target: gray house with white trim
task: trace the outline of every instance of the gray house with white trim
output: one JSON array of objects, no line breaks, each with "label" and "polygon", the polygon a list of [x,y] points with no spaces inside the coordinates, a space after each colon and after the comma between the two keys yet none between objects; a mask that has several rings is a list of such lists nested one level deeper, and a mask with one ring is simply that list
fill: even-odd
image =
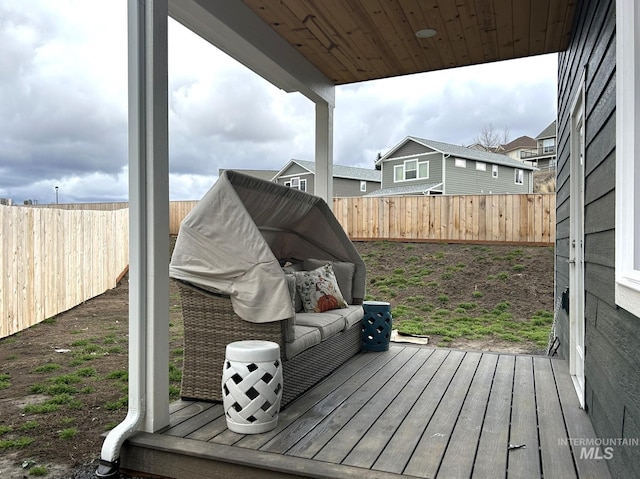
[{"label": "gray house with white trim", "polygon": [[382,189],[366,196],[456,194],[520,194],[533,192],[533,172],[536,168],[503,155],[435,141],[408,136],[375,163],[380,166],[382,174]]},{"label": "gray house with white trim", "polygon": [[[377,170],[333,164],[333,197],[346,197],[363,196],[380,189],[381,181],[381,172]],[[274,182],[315,194],[315,176],[316,162],[292,159],[272,178]]]}]

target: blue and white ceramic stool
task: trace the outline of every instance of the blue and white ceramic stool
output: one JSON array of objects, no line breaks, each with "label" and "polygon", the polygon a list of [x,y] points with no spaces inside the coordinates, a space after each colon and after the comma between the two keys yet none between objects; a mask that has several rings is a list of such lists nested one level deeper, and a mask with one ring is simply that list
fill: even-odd
[{"label": "blue and white ceramic stool", "polygon": [[248,340],[234,342],[227,345],[222,378],[222,387],[223,405],[226,417],[227,426],[231,431],[243,434],[254,434],[266,432],[275,428],[277,424],[283,387],[283,378],[279,344],[270,341]]},{"label": "blue and white ceramic stool", "polygon": [[390,303],[378,301],[363,301],[364,316],[362,322],[362,351],[385,351],[389,349],[390,340],[392,329],[392,319]]}]

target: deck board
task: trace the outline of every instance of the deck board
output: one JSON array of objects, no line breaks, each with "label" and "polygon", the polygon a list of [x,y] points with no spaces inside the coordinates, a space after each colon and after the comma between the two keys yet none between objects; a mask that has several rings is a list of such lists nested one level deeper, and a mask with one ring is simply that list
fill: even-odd
[{"label": "deck board", "polygon": [[534,388],[533,361],[531,357],[525,356],[516,356],[511,415],[511,424],[508,445],[516,448],[508,450],[507,465],[507,479],[532,479],[541,477],[539,454],[535,389]]},{"label": "deck board", "polygon": [[[222,405],[191,401],[178,401],[170,406],[170,426],[158,434],[138,433],[123,445],[122,466],[124,470],[179,478],[248,477],[386,478],[428,477],[438,479],[463,478],[545,478],[549,477],[610,479],[605,460],[579,459],[580,447],[565,444],[564,439],[595,437],[589,418],[579,406],[565,361],[545,357],[475,352],[394,345],[387,352],[359,354],[332,375],[280,412],[277,427],[268,433],[245,436],[228,431]],[[527,447],[509,450],[509,444],[523,444]]]},{"label": "deck board", "polygon": [[459,351],[451,351],[428,386],[423,392],[407,415],[405,419],[382,452],[372,469],[389,472],[402,473],[411,458],[418,443],[422,437],[424,429],[434,414],[455,374],[466,354]]},{"label": "deck board", "polygon": [[484,420],[475,458],[472,478],[479,479],[491,477],[497,471],[507,471],[507,460],[511,404],[515,356],[499,355]]},{"label": "deck board", "polygon": [[405,388],[399,392],[386,410],[367,432],[359,443],[351,450],[343,461],[343,464],[370,469],[385,447],[417,400],[429,383],[449,353],[444,350],[435,350],[417,373],[411,379]]},{"label": "deck board", "polygon": [[419,477],[435,477],[443,457],[447,448],[457,420],[459,418],[473,378],[482,357],[481,353],[466,353],[458,371],[454,376],[441,401],[428,424],[403,473]]},{"label": "deck board", "polygon": [[487,408],[488,400],[497,363],[498,355],[484,354],[474,376],[463,406],[450,439],[446,452],[437,473],[443,477],[452,478],[469,478],[473,469],[474,461]]}]

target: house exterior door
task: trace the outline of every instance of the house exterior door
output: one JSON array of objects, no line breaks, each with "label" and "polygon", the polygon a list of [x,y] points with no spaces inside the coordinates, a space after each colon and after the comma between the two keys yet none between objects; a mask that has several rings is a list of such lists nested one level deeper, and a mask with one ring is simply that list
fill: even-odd
[{"label": "house exterior door", "polygon": [[585,144],[584,93],[584,83],[580,82],[582,86],[574,101],[571,118],[570,153],[571,170],[570,187],[570,207],[571,211],[570,230],[569,275],[570,304],[569,309],[570,335],[570,355],[569,359],[570,371],[581,406],[584,407],[585,376],[584,372],[585,354],[585,318],[584,311],[585,307],[584,270],[584,206]]}]

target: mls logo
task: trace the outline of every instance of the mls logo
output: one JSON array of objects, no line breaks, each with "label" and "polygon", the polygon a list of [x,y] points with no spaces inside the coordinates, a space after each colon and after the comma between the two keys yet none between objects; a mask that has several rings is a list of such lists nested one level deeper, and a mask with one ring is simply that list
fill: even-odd
[{"label": "mls logo", "polygon": [[580,459],[609,460],[613,458],[613,447],[606,447],[602,448],[599,446],[592,446],[588,447],[584,446],[580,448]]}]

